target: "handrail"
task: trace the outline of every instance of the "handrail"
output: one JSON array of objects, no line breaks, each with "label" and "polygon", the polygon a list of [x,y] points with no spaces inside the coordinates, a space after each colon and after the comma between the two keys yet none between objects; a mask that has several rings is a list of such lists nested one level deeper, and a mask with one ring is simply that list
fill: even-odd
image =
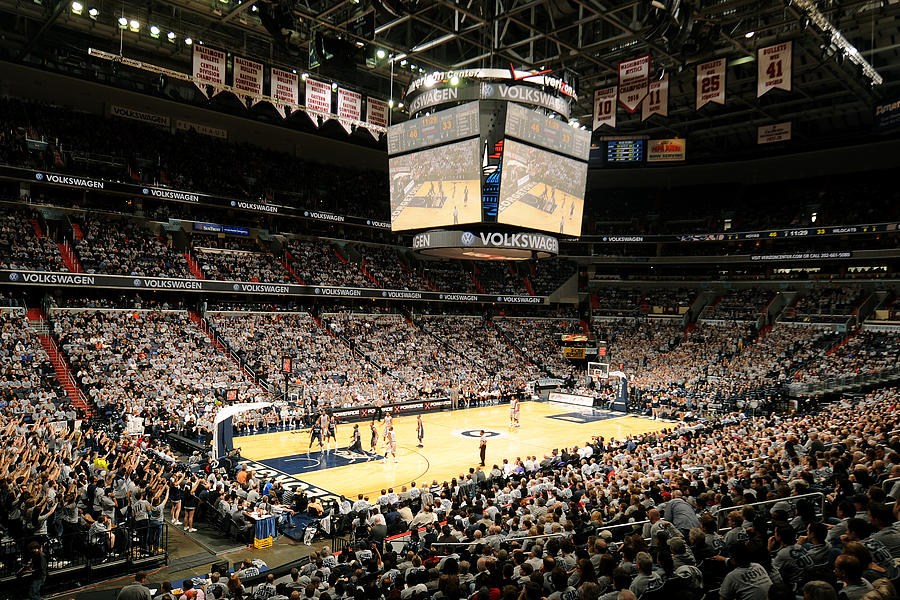
[{"label": "handrail", "polygon": [[789,496],[785,498],[779,498],[771,500],[767,500],[751,503],[746,503],[730,507],[720,507],[714,513],[717,524],[721,524],[720,514],[742,509],[745,507],[758,507],[766,505],[773,505],[780,502],[785,502],[794,503],[802,499],[809,498],[817,498],[821,501],[819,506],[820,514],[824,513],[825,494],[821,492],[812,492],[796,496]]}]

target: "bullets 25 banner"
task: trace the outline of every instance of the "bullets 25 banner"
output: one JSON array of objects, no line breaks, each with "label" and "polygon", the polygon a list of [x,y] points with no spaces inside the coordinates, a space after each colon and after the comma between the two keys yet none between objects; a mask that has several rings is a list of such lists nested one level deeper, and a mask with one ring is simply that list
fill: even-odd
[{"label": "bullets 25 banner", "polygon": [[661,80],[650,81],[648,94],[642,104],[642,122],[654,114],[658,114],[664,117],[668,117],[668,95],[669,83],[668,74],[666,73]]},{"label": "bullets 25 banner", "polygon": [[617,85],[612,87],[596,90],[594,94],[593,123],[593,130],[597,130],[601,125],[606,125],[612,128],[616,128],[616,111]]},{"label": "bullets 25 banner", "polygon": [[242,100],[249,97],[252,104],[259,102],[263,93],[263,65],[258,63],[235,55],[233,65],[233,87],[236,93]]},{"label": "bullets 25 banner", "polygon": [[361,109],[362,99],[361,94],[340,88],[339,87],[338,92],[337,112],[341,126],[346,130],[348,134],[352,131],[352,124],[361,120]]},{"label": "bullets 25 banner", "polygon": [[322,113],[321,117],[324,121],[326,115],[331,113],[331,103],[332,87],[330,84],[317,81],[311,79],[307,79],[306,84],[305,103],[308,110],[307,114],[317,127],[319,124],[319,116],[313,113]]},{"label": "bullets 25 banner", "polygon": [[697,66],[696,79],[696,108],[699,109],[709,103],[725,104],[725,73],[726,66],[725,59],[719,59],[703,63]]},{"label": "bullets 25 banner", "polygon": [[274,107],[279,114],[284,118],[294,110],[294,106],[299,105],[299,79],[297,74],[292,72],[276,68],[272,68],[271,73],[270,88],[270,95],[275,102]]},{"label": "bullets 25 banner", "polygon": [[758,67],[758,82],[757,97],[760,97],[772,89],[779,89],[791,91],[792,81],[792,41],[776,44],[776,45],[758,49],[757,63]]},{"label": "bullets 25 banner", "polygon": [[650,54],[638,58],[619,63],[618,69],[619,83],[618,81],[619,101],[630,113],[634,113],[648,94],[650,62]]},{"label": "bullets 25 banner", "polygon": [[209,97],[206,88],[207,84],[212,86],[214,95],[220,92],[225,86],[226,58],[225,52],[202,45],[197,44],[193,46],[192,74],[195,84],[205,96]]}]

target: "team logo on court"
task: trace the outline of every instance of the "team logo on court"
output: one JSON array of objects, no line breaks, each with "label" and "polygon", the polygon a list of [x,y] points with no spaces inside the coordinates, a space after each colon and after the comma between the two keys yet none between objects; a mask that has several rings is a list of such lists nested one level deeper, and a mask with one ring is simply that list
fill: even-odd
[{"label": "team logo on court", "polygon": [[[455,430],[451,432],[453,436],[469,439],[479,440],[481,436],[481,428],[471,429]],[[489,429],[484,429],[484,434],[487,439],[498,439],[506,436],[505,432]]]}]

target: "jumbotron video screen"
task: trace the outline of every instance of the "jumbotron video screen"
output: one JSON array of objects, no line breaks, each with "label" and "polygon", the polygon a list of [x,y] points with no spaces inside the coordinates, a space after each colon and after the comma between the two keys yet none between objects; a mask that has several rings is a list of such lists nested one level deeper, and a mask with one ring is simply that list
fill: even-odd
[{"label": "jumbotron video screen", "polygon": [[482,217],[481,198],[481,178],[480,139],[473,139],[418,151],[389,159],[391,222],[393,231],[429,228],[480,222]]},{"label": "jumbotron video screen", "polygon": [[566,235],[579,236],[581,232],[587,164],[576,160],[507,139],[504,144],[499,202],[498,222]]}]

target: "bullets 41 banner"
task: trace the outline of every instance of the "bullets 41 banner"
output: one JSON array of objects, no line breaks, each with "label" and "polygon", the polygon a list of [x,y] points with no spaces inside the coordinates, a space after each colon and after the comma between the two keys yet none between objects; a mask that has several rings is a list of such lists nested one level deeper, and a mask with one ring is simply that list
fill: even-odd
[{"label": "bullets 41 banner", "polygon": [[618,68],[619,83],[618,81],[619,101],[630,113],[634,113],[641,104],[648,93],[650,62],[650,54],[638,58],[619,63]]},{"label": "bullets 41 banner", "polygon": [[606,125],[612,128],[616,128],[616,110],[617,86],[613,86],[608,88],[596,90],[594,94],[593,121],[593,130],[597,130],[601,125]]},{"label": "bullets 41 banner", "polygon": [[726,66],[725,59],[719,59],[703,63],[697,66],[696,77],[696,108],[699,109],[709,103],[725,104],[725,84]]},{"label": "bullets 41 banner", "polygon": [[776,44],[776,45],[758,49],[757,63],[758,67],[758,82],[757,97],[760,97],[772,89],[780,89],[791,92],[792,82],[792,41]]}]

